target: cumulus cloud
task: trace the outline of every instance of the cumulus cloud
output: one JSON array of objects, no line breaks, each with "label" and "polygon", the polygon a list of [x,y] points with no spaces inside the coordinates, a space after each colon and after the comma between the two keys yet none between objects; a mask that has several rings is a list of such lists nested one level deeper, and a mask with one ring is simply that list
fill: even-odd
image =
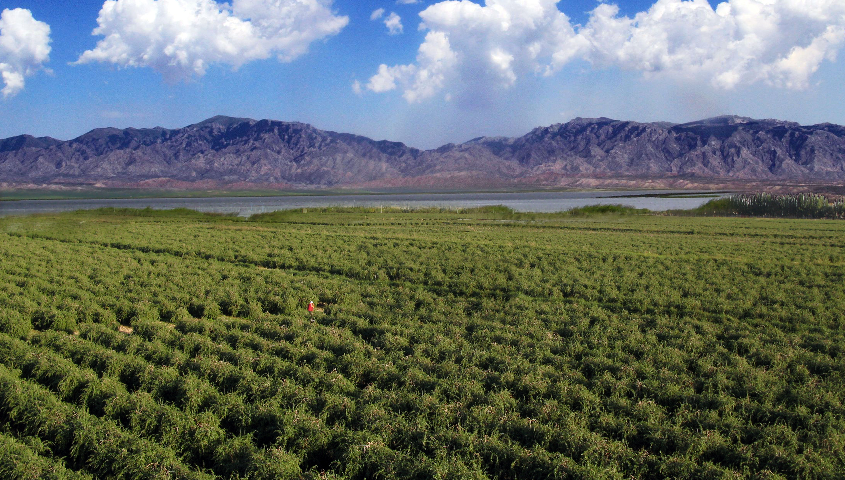
[{"label": "cumulus cloud", "polygon": [[604,3],[593,11],[590,22],[578,33],[590,42],[591,48],[586,58],[597,65],[609,65],[656,75],[679,77],[705,78],[715,87],[728,89],[761,81],[776,86],[797,89],[806,88],[812,75],[826,58],[832,60],[845,41],[845,4],[839,0],[732,0],[719,4],[715,11],[706,0],[658,0],[650,9],[631,18],[618,16],[618,8]]},{"label": "cumulus cloud", "polygon": [[394,12],[391,12],[385,20],[384,23],[387,28],[389,34],[394,35],[403,33],[403,26],[401,22],[401,17]]},{"label": "cumulus cloud", "polygon": [[403,26],[400,16],[394,12],[391,12],[385,19],[384,15],[386,11],[383,7],[378,9],[374,10],[370,16],[370,21],[375,21],[384,18],[383,22],[387,28],[390,35],[395,35],[403,33]]},{"label": "cumulus cloud", "polygon": [[[443,88],[454,88],[467,94],[511,87],[524,75],[551,75],[573,60],[586,61],[598,68],[618,68],[640,72],[647,77],[704,80],[716,88],[728,89],[760,82],[778,87],[797,89],[808,88],[813,75],[824,61],[833,61],[845,42],[845,2],[836,0],[728,0],[713,8],[707,0],[658,0],[647,10],[630,17],[621,16],[617,5],[602,3],[593,10],[586,25],[574,27],[566,15],[558,9],[556,0],[488,0],[482,5],[465,0],[449,0],[432,5],[421,12],[421,28],[429,31],[414,64],[392,66],[382,65],[366,87],[376,92],[402,88],[406,99],[417,102],[440,91],[424,85],[422,79],[434,75]],[[423,55],[423,51],[443,50],[443,56]]]},{"label": "cumulus cloud", "polygon": [[383,64],[379,67],[378,73],[372,77],[367,85],[369,90],[379,93],[397,89],[397,83],[401,84],[405,90],[403,96],[408,102],[413,103],[432,96],[442,89],[446,83],[447,77],[451,76],[457,62],[457,57],[452,49],[447,36],[441,32],[434,31],[427,34],[425,41],[420,47],[417,57],[417,65],[401,65],[390,67]]},{"label": "cumulus cloud", "polygon": [[291,61],[305,53],[312,42],[336,34],[348,24],[348,17],[335,15],[331,9],[331,0],[234,0],[230,3],[219,3],[213,0],[107,0],[100,11],[94,35],[103,36],[94,49],[84,52],[76,63],[105,62],[124,67],[151,67],[172,82],[203,75],[211,64],[222,63],[237,68],[247,62],[268,58],[274,55],[282,62]]},{"label": "cumulus cloud", "polygon": [[420,13],[423,22],[421,28],[429,30],[424,42],[419,48],[416,64],[393,66],[382,65],[367,87],[374,91],[384,91],[402,86],[405,98],[410,101],[419,101],[435,95],[448,81],[466,89],[512,86],[521,74],[541,71],[566,58],[555,59],[560,48],[578,52],[577,37],[567,17],[557,9],[555,0],[488,0],[485,6],[468,1],[448,1],[434,4]]},{"label": "cumulus cloud", "polygon": [[4,9],[0,15],[0,76],[5,86],[1,91],[5,99],[15,95],[23,89],[25,84],[25,77],[30,76],[42,69],[44,64],[49,60],[50,46],[50,27],[45,23],[35,20],[29,10],[19,9]]}]

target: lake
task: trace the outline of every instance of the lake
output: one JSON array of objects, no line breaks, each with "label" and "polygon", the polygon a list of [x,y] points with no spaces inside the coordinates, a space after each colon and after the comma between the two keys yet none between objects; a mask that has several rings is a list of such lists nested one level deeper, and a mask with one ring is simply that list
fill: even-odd
[{"label": "lake", "polygon": [[[495,205],[503,205],[520,212],[557,212],[590,205],[618,204],[657,211],[680,209],[693,209],[722,194],[706,192],[673,191],[669,190],[651,191],[619,191],[460,193],[321,195],[253,197],[162,198],[126,199],[86,199],[0,201],[0,216],[23,215],[112,207],[119,208],[144,208],[163,209],[184,208],[213,213],[231,213],[243,216],[280,210],[333,206],[352,206],[418,208],[427,207],[462,208]],[[655,195],[673,195],[668,198]]]}]

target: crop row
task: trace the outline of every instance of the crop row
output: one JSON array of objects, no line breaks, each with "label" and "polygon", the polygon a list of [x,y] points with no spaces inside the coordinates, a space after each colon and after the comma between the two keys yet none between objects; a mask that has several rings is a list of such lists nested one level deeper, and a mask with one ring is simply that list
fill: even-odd
[{"label": "crop row", "polygon": [[[344,478],[402,478],[719,477],[738,473],[805,478],[832,478],[844,471],[845,339],[842,332],[842,249],[836,228],[825,223],[782,223],[751,228],[732,219],[708,219],[686,226],[687,219],[653,217],[622,222],[584,219],[555,223],[495,223],[446,214],[381,221],[345,213],[341,224],[328,217],[275,224],[225,220],[129,218],[74,214],[48,219],[8,219],[0,225],[0,304],[0,356],[9,388],[0,391],[4,414],[14,411],[14,387],[50,401],[41,407],[85,420],[74,425],[95,436],[79,438],[95,443],[103,431],[184,466],[186,474],[261,478],[329,475]],[[133,467],[116,461],[95,471],[88,464],[98,451],[77,455],[60,427],[24,415],[7,424],[8,446],[41,467],[106,477]],[[312,323],[304,307],[310,298],[319,304]]]}]

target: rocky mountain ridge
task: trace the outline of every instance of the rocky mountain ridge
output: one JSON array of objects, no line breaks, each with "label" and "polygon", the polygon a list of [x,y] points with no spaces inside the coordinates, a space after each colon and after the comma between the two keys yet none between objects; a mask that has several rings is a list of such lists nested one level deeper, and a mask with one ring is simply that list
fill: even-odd
[{"label": "rocky mountain ridge", "polygon": [[566,123],[537,128],[518,138],[483,137],[430,150],[418,150],[398,142],[378,141],[361,136],[321,130],[305,123],[247,119],[218,116],[180,129],[99,128],[69,141],[24,135],[0,140],[0,183],[9,186],[24,184],[53,185],[148,186],[266,186],[292,188],[405,186],[439,187],[533,185],[553,186],[571,183],[572,179],[601,178],[634,179],[726,179],[736,181],[793,181],[827,183],[845,181],[845,127],[829,124],[802,126],[792,122],[726,116],[682,124],[642,123],[601,118],[578,118]]}]

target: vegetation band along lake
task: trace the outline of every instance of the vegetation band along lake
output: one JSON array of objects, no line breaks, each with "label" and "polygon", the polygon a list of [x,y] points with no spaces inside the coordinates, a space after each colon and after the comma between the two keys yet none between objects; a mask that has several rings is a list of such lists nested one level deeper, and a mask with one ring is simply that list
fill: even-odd
[{"label": "vegetation band along lake", "polygon": [[[521,212],[558,212],[589,205],[622,203],[629,206],[657,211],[697,208],[720,193],[662,190],[658,191],[594,191],[572,192],[531,192],[403,194],[313,195],[171,198],[126,198],[23,200],[0,202],[0,216],[33,214],[103,208],[145,208],[164,209],[185,208],[210,213],[234,213],[243,217],[280,210],[300,208],[319,208],[333,206],[349,207],[448,208],[469,208],[496,205],[503,205]],[[15,199],[13,195],[7,194],[7,199]]]},{"label": "vegetation band along lake", "polygon": [[[619,215],[516,214],[500,207],[465,211],[352,209],[277,212],[245,219],[183,211],[101,211],[0,218],[0,473],[16,478],[321,478],[352,479],[435,478],[505,479],[610,478],[775,478],[832,479],[845,477],[845,336],[843,332],[845,256],[842,221]],[[317,306],[312,323],[305,306],[313,300]]]}]

